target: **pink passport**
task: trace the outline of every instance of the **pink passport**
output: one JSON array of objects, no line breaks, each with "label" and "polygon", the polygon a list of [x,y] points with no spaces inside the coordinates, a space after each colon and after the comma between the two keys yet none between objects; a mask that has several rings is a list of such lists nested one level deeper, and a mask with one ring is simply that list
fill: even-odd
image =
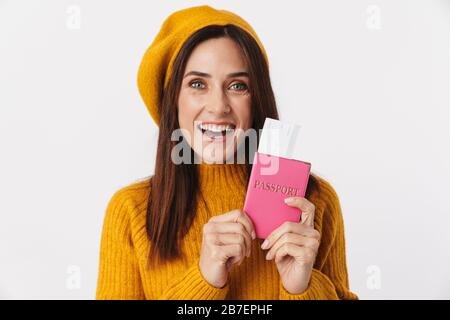
[{"label": "pink passport", "polygon": [[[279,121],[267,118],[263,130],[258,149],[254,156],[253,164],[244,205],[244,210],[251,219],[255,228],[256,238],[265,239],[275,229],[286,221],[299,222],[301,218],[301,210],[297,208],[289,206],[283,202],[285,198],[296,196],[304,197],[306,190],[310,173],[311,164],[303,161],[282,157],[277,155],[284,154],[289,154],[289,149],[293,145],[287,142],[285,152],[280,148],[280,144],[277,145],[277,152],[272,152],[263,139],[264,135],[268,136],[266,128],[267,121],[276,121],[276,125],[283,124]],[[282,130],[281,136],[286,137],[295,138],[291,131],[283,132]]]}]

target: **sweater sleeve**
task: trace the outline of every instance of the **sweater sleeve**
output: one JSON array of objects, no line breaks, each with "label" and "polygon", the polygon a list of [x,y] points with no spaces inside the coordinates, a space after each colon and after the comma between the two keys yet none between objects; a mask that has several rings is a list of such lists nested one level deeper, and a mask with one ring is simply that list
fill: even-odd
[{"label": "sweater sleeve", "polygon": [[229,286],[228,282],[224,287],[220,288],[215,287],[208,283],[201,273],[199,265],[199,258],[196,258],[194,261],[179,278],[175,278],[167,287],[163,293],[157,300],[224,300],[229,290]]},{"label": "sweater sleeve", "polygon": [[130,220],[130,213],[133,208],[133,204],[128,198],[125,189],[121,189],[113,195],[107,207],[104,219],[100,247],[99,270],[96,295],[96,299],[102,300],[107,299],[118,299],[122,300],[129,299],[145,299],[137,258],[135,254],[134,247],[131,235]]},{"label": "sweater sleeve", "polygon": [[325,206],[321,233],[324,240],[324,233],[327,233],[326,238],[328,243],[322,243],[319,249],[319,254],[325,258],[318,262],[317,259],[313,269],[308,287],[305,292],[298,294],[292,294],[285,290],[280,280],[280,300],[357,300],[358,296],[350,291],[349,284],[346,261],[343,217],[338,196],[332,186],[324,180],[320,178],[321,188],[321,193],[325,201]]}]

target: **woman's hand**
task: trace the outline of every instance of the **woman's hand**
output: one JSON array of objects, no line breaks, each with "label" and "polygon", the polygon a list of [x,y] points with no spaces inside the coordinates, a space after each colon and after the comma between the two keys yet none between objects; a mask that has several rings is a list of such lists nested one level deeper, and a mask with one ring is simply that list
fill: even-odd
[{"label": "woman's hand", "polygon": [[250,256],[252,238],[255,239],[255,233],[253,225],[249,217],[241,210],[237,209],[224,214],[212,217],[203,227],[203,236],[201,252],[199,264],[202,275],[211,285],[220,288],[224,287],[227,281],[228,273],[232,266],[236,264],[240,265],[245,258]]},{"label": "woman's hand", "polygon": [[303,197],[291,197],[284,200],[290,206],[296,207],[302,210],[301,222],[297,223],[293,222],[285,222],[271,233],[262,245],[261,249],[269,249],[265,259],[269,260],[274,259],[284,287],[290,294],[297,294],[302,293],[307,289],[320,242],[320,233],[314,229],[314,221],[315,205]]}]

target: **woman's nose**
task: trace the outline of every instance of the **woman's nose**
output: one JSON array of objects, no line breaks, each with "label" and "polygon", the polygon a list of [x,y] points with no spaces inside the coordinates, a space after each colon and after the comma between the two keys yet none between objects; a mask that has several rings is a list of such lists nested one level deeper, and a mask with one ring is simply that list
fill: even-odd
[{"label": "woman's nose", "polygon": [[225,113],[229,113],[231,109],[229,105],[228,100],[225,93],[221,90],[216,90],[213,92],[211,92],[211,96],[208,102],[207,109],[208,112],[211,113],[219,114],[220,115]]}]

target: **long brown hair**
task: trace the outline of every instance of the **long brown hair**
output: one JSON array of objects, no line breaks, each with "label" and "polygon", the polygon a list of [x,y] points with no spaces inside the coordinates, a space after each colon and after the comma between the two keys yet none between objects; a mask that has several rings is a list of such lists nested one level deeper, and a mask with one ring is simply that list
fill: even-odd
[{"label": "long brown hair", "polygon": [[[167,261],[175,259],[180,255],[179,247],[180,241],[188,231],[195,214],[197,205],[198,175],[196,164],[174,164],[171,159],[172,148],[179,142],[171,140],[172,131],[179,129],[178,116],[178,98],[183,76],[188,59],[194,48],[200,43],[208,39],[226,37],[235,41],[240,47],[247,63],[250,83],[251,106],[253,115],[252,128],[258,132],[262,129],[266,116],[278,120],[278,113],[270,79],[268,66],[259,46],[252,36],[242,29],[230,24],[225,26],[211,25],[203,28],[194,33],[186,40],[175,59],[168,83],[163,93],[161,107],[159,111],[160,116],[159,131],[155,169],[155,173],[152,177],[150,183],[151,191],[148,198],[146,228],[148,238],[151,243],[148,262]],[[251,166],[248,153],[246,156],[247,180],[250,174]],[[308,185],[307,192],[311,189],[310,185],[314,184],[315,180],[312,176]],[[190,160],[195,156],[194,151],[190,147]]]}]

